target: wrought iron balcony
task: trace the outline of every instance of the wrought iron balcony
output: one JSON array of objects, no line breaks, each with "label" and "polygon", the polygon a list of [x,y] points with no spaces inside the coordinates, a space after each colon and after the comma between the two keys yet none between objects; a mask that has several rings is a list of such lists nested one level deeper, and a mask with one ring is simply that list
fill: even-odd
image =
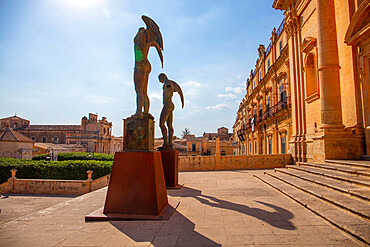
[{"label": "wrought iron balcony", "polygon": [[237,131],[237,134],[240,141],[245,141],[245,130],[246,129],[242,128],[241,129]]},{"label": "wrought iron balcony", "polygon": [[264,111],[262,115],[260,114],[256,119],[255,123],[258,123],[263,122],[263,121],[275,116],[282,111],[291,107],[291,102],[290,97],[286,97],[285,99],[281,100],[276,104],[274,106],[270,107],[265,111]]}]

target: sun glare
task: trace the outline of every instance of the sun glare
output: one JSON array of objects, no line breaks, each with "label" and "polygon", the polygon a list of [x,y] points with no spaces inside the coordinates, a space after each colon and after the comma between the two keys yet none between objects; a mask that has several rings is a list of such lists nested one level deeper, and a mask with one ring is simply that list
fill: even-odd
[{"label": "sun glare", "polygon": [[78,7],[87,7],[91,6],[96,5],[103,2],[105,0],[65,0],[68,4]]}]

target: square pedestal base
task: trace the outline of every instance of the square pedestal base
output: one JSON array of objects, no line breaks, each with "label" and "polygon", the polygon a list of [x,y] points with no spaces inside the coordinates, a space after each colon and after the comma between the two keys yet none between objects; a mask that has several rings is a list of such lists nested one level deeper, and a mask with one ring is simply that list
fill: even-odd
[{"label": "square pedestal base", "polygon": [[[160,152],[117,152],[115,155],[104,208],[101,214],[100,218],[104,216],[107,220],[115,218],[124,219],[151,219],[162,218],[166,215],[170,215],[171,208],[168,202],[163,171],[161,156]],[[92,220],[100,217],[93,217],[90,215],[84,219]]]},{"label": "square pedestal base", "polygon": [[166,186],[167,189],[178,189],[182,187],[182,184],[181,187],[178,183],[178,159],[179,155],[178,151],[172,150],[162,150],[160,151],[162,160],[163,167]]},{"label": "square pedestal base", "polygon": [[104,221],[125,220],[168,220],[176,209],[179,204],[179,202],[175,201],[169,201],[169,204],[164,208],[160,214],[156,216],[154,215],[140,215],[118,214],[110,214],[112,213],[105,214],[103,213],[104,207],[102,207],[97,210],[86,216],[85,215],[85,220],[86,222],[91,221]]}]

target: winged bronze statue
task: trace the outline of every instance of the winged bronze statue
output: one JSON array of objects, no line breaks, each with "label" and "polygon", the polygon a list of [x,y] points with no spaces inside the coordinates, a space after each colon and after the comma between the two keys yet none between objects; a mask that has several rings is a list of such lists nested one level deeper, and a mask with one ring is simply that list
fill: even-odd
[{"label": "winged bronze statue", "polygon": [[149,109],[150,103],[149,98],[147,94],[147,90],[149,75],[151,71],[151,65],[147,57],[150,47],[155,47],[157,51],[161,61],[162,67],[163,69],[163,54],[162,56],[163,44],[162,36],[158,26],[152,19],[148,17],[143,15],[142,19],[146,25],[146,30],[144,27],[140,27],[134,39],[134,52],[135,58],[134,79],[135,89],[137,96],[137,107],[136,111],[135,116],[141,116],[146,115],[153,119],[154,119],[149,113]]},{"label": "winged bronze statue", "polygon": [[[182,104],[182,108],[184,108],[184,97],[181,88],[175,81],[169,80],[165,74],[161,73],[158,77],[159,81],[163,84],[163,106],[160,117],[160,123],[159,123],[163,138],[164,142],[162,146],[157,149],[162,150],[172,150],[173,148],[172,142],[174,130],[172,125],[173,121],[173,111],[175,107],[172,101],[173,92],[177,92],[179,94]],[[165,125],[167,122],[168,132]]]}]

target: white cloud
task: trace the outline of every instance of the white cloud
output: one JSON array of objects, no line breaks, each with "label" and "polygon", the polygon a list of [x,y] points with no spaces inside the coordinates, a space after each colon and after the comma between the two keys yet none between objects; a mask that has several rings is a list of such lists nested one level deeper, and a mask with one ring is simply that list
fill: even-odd
[{"label": "white cloud", "polygon": [[215,110],[220,110],[224,109],[229,108],[231,109],[230,105],[226,104],[218,104],[214,106],[207,106],[206,109]]},{"label": "white cloud", "polygon": [[156,92],[152,93],[149,95],[149,99],[151,100],[158,99],[162,99],[162,95],[159,93],[154,93]]},{"label": "white cloud", "polygon": [[187,81],[189,82],[185,82],[184,85],[186,86],[190,86],[201,87],[201,84],[195,81]]},{"label": "white cloud", "polygon": [[237,95],[233,94],[218,94],[217,97],[224,98],[232,98],[233,99],[237,97]]},{"label": "white cloud", "polygon": [[111,19],[111,13],[108,9],[103,6],[101,7],[101,11],[104,17],[108,19]]},{"label": "white cloud", "polygon": [[227,87],[224,89],[228,92],[233,92],[235,94],[243,94],[245,90],[243,87]]}]

